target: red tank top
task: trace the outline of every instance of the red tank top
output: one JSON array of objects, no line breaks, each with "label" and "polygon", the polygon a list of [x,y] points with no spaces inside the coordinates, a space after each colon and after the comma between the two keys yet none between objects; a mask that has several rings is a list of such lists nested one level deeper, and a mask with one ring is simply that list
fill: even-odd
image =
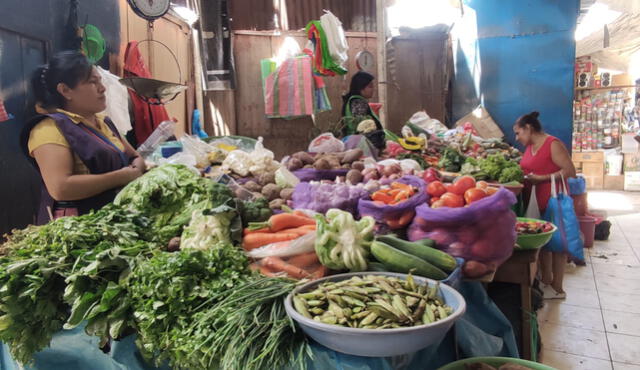
[{"label": "red tank top", "polygon": [[[560,139],[549,135],[543,144],[534,155],[530,144],[527,148],[521,160],[520,165],[525,175],[533,174],[538,175],[548,175],[559,171],[562,169],[554,163],[552,159],[551,148],[551,144],[555,141]],[[551,181],[546,181],[536,185],[536,196],[540,212],[543,213],[546,208],[551,195]],[[525,190],[525,202],[529,200],[531,185],[526,185]]]}]

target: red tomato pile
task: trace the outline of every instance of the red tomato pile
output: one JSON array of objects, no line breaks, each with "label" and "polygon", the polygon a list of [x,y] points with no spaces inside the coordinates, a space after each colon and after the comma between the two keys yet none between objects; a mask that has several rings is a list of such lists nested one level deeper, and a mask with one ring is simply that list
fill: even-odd
[{"label": "red tomato pile", "polygon": [[480,181],[476,182],[474,178],[470,176],[461,176],[455,180],[453,184],[445,184],[440,181],[434,181],[430,183],[427,188],[427,192],[431,197],[430,204],[432,208],[449,207],[456,208],[471,204],[477,201],[495,193],[498,189],[494,187],[490,187],[485,181]]}]

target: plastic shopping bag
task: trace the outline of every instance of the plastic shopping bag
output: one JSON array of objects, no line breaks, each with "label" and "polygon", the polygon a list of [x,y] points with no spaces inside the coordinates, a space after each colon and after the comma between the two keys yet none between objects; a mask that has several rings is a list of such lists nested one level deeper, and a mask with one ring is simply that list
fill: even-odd
[{"label": "plastic shopping bag", "polygon": [[341,152],[345,150],[345,145],[342,141],[338,139],[331,133],[323,133],[311,141],[308,148],[308,152],[313,153],[326,153]]},{"label": "plastic shopping bag", "polygon": [[541,217],[539,208],[536,195],[536,188],[534,184],[531,189],[531,193],[527,209],[525,215],[525,217],[529,218],[538,219]]},{"label": "plastic shopping bag", "polygon": [[251,269],[260,271],[264,276],[286,276],[291,278],[300,279],[306,278],[311,279],[315,279],[320,278],[326,275],[327,270],[320,262],[314,248],[316,236],[316,232],[310,232],[294,240],[274,243],[246,252],[248,256],[257,261],[249,265]]},{"label": "plastic shopping bag", "polygon": [[556,225],[558,229],[553,235],[551,240],[544,248],[545,250],[559,253],[563,252],[568,253],[570,258],[577,264],[585,265],[583,248],[584,244],[580,237],[580,229],[578,220],[574,210],[573,199],[568,195],[563,177],[560,192],[557,191],[555,179],[553,176],[551,182],[551,196],[544,215],[544,219]]}]

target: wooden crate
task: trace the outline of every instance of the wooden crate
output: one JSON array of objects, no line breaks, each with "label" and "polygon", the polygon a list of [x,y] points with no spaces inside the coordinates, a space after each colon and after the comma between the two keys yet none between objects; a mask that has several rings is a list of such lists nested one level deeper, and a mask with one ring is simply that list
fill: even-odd
[{"label": "wooden crate", "polygon": [[585,178],[587,189],[600,190],[604,188],[605,167],[604,160],[604,152],[600,151],[595,151],[591,152],[573,152],[572,159],[577,172],[581,173]]},{"label": "wooden crate", "polygon": [[616,190],[620,191],[624,190],[625,175],[612,176],[610,175],[605,175],[604,178],[604,189],[607,190]]}]

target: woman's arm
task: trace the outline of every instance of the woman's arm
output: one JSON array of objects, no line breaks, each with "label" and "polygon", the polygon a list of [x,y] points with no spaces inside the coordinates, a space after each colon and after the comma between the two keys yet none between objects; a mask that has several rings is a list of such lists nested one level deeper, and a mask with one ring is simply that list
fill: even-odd
[{"label": "woman's arm", "polygon": [[146,171],[146,165],[144,160],[125,138],[121,138],[121,142],[122,142],[125,148],[125,154],[127,154],[130,158],[134,158],[131,164],[134,167],[141,169],[142,172]]},{"label": "woman's arm", "polygon": [[131,181],[142,175],[143,170],[132,166],[125,167],[121,169],[103,174],[73,175],[73,154],[71,150],[60,145],[54,144],[44,144],[35,149],[33,152],[34,157],[38,165],[46,187],[53,199],[60,201],[70,201],[84,199],[94,196],[111,189],[126,185]]}]

